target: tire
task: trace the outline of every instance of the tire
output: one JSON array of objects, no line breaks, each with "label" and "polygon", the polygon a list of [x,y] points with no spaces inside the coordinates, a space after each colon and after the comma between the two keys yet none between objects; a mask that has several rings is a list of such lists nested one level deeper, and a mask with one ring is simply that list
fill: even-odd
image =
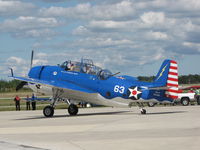
[{"label": "tire", "polygon": [[146,110],[144,109],[142,109],[141,112],[141,114],[146,114]]},{"label": "tire", "polygon": [[197,96],[197,104],[200,105],[200,96]]},{"label": "tire", "polygon": [[44,106],[43,113],[45,117],[52,117],[54,114],[54,108],[51,106],[46,106],[45,108]]},{"label": "tire", "polygon": [[186,97],[181,99],[181,104],[184,106],[188,106],[190,102],[189,98]]},{"label": "tire", "polygon": [[73,116],[77,115],[78,111],[78,107],[76,105],[72,104],[70,104],[68,108],[68,113],[72,116]]},{"label": "tire", "polygon": [[154,107],[157,103],[153,102],[149,102],[146,104],[150,107]]}]

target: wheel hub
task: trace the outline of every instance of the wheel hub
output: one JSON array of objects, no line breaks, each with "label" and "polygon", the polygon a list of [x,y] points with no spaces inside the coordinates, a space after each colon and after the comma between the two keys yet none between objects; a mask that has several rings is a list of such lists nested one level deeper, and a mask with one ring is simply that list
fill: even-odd
[{"label": "wheel hub", "polygon": [[186,105],[187,103],[186,99],[185,101],[184,99],[183,104]]},{"label": "wheel hub", "polygon": [[45,114],[50,115],[51,111],[48,107],[46,110],[45,108]]}]

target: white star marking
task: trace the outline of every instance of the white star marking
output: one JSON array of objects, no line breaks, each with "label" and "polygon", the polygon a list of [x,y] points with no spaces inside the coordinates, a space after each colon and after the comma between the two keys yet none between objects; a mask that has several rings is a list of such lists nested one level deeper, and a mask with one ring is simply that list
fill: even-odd
[{"label": "white star marking", "polygon": [[53,75],[56,76],[57,74],[56,70],[55,72],[54,70]]},{"label": "white star marking", "polygon": [[135,89],[131,89],[129,88],[130,93],[129,97],[135,97],[135,99],[138,99],[138,95],[143,92],[138,91],[138,87],[133,88]]}]

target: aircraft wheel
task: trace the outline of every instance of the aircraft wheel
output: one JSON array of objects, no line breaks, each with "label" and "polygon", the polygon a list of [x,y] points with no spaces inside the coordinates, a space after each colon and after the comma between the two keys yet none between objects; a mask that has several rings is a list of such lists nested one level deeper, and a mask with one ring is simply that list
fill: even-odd
[{"label": "aircraft wheel", "polygon": [[188,106],[190,101],[189,100],[188,98],[182,98],[181,103],[183,106]]},{"label": "aircraft wheel", "polygon": [[44,106],[43,113],[45,117],[52,117],[54,114],[54,108],[51,106],[46,106],[45,108]]},{"label": "aircraft wheel", "polygon": [[78,107],[76,105],[72,104],[70,104],[68,108],[68,113],[72,116],[77,115],[78,111]]},{"label": "aircraft wheel", "polygon": [[146,110],[145,109],[141,109],[141,114],[146,114]]}]

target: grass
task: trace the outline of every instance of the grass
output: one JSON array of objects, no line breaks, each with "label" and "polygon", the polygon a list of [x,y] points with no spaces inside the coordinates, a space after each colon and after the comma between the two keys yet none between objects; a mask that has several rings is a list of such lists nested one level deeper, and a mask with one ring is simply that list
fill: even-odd
[{"label": "grass", "polygon": [[[14,100],[8,99],[4,99],[6,100],[1,99],[0,102],[0,106],[15,106],[15,104]],[[20,105],[26,105],[26,100],[21,100],[20,103]],[[37,102],[37,104],[47,104],[50,102]]]},{"label": "grass", "polygon": [[[12,100],[0,100],[0,111],[15,111],[15,102]],[[49,100],[48,102],[43,102],[37,101],[36,104],[36,108],[37,110],[41,110],[46,106],[50,104]],[[58,106],[57,104],[56,109],[67,109],[67,107],[68,107],[66,103],[58,103]],[[21,100],[20,103],[21,110],[26,110],[26,102],[25,100]]]},{"label": "grass", "polygon": [[[0,93],[0,111],[15,111],[15,106],[14,97],[17,95],[21,97],[22,99],[20,102],[21,110],[26,110],[26,101],[25,99],[24,101],[22,97],[26,97],[28,94],[30,98],[31,94],[32,96],[32,92],[27,92],[29,91],[25,92],[24,91],[22,92],[18,92],[4,93]],[[37,101],[36,104],[36,108],[37,110],[41,110],[46,106],[50,104],[50,101]],[[62,102],[63,103],[58,103],[58,106],[57,104],[56,109],[67,109],[67,104]],[[42,95],[38,95],[36,96],[40,96]],[[49,97],[48,95],[47,97]]]}]

